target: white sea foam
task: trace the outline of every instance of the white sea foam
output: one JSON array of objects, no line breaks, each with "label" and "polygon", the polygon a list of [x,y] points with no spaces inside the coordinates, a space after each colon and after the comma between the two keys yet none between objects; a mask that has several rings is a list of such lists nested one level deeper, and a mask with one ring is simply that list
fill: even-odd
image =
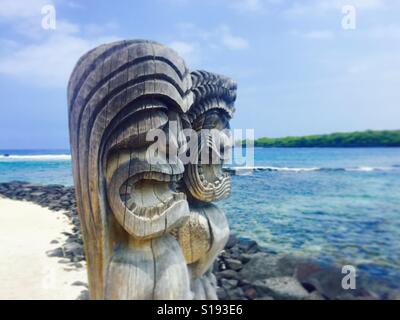
[{"label": "white sea foam", "polygon": [[[319,171],[320,169],[321,168],[314,167],[306,168],[302,168],[292,167],[294,168],[286,167],[264,167],[267,168],[263,170],[273,171],[292,172],[306,172]],[[263,169],[263,167],[256,169],[262,171]]]},{"label": "white sea foam", "polygon": [[365,166],[345,168],[335,167],[330,168],[310,167],[285,167],[263,166],[257,166],[251,167],[241,166],[239,167],[229,167],[225,168],[225,170],[234,174],[239,175],[248,175],[258,171],[286,172],[292,172],[296,173],[305,172],[321,172],[325,171],[330,172],[340,171],[357,172],[389,171],[398,170],[400,169],[397,166],[387,167],[371,167]]},{"label": "white sea foam", "polygon": [[249,167],[243,166],[241,167],[232,167],[226,168],[227,171],[234,172],[238,174],[244,173],[244,172],[265,171],[272,171],[291,172],[314,171],[317,171],[321,169],[316,167],[306,168],[297,168],[283,167],[263,166],[259,166]]},{"label": "white sea foam", "polygon": [[361,166],[363,167],[350,168],[344,169],[347,171],[353,171],[364,172],[381,171],[390,171],[398,169],[394,166],[390,167],[371,167]]},{"label": "white sea foam", "polygon": [[354,168],[347,168],[346,171],[354,171],[365,172],[369,172],[373,171],[378,170],[378,168],[368,167],[358,167]]},{"label": "white sea foam", "polygon": [[8,155],[0,155],[0,161],[8,160],[13,161],[60,161],[71,160],[71,155],[56,155],[52,154],[34,155],[15,155],[12,154]]}]

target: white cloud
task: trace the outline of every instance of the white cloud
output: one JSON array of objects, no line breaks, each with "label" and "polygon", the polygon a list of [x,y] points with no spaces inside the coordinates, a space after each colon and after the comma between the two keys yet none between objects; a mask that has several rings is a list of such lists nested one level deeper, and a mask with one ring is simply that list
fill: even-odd
[{"label": "white cloud", "polygon": [[13,51],[9,51],[7,55],[0,57],[0,74],[11,76],[34,85],[48,87],[65,87],[71,72],[75,64],[81,55],[99,44],[116,40],[116,37],[101,37],[85,39],[71,33],[63,33],[59,32],[51,36],[43,43],[20,46]]},{"label": "white cloud", "polygon": [[304,33],[303,35],[305,38],[319,40],[332,39],[334,36],[333,32],[329,30],[315,30]]},{"label": "white cloud", "polygon": [[186,42],[180,41],[175,41],[171,43],[170,42],[169,47],[170,47],[176,51],[179,54],[183,56],[187,56],[194,53],[195,49],[195,48],[194,44]]},{"label": "white cloud", "polygon": [[263,1],[261,0],[234,0],[231,2],[231,6],[235,9],[240,12],[245,12],[243,11],[250,12],[256,12],[263,9]]},{"label": "white cloud", "polygon": [[391,25],[373,27],[367,32],[370,37],[377,39],[388,39],[399,40],[400,38],[400,25],[390,24]]},{"label": "white cloud", "polygon": [[67,6],[74,9],[81,9],[85,6],[83,6],[82,3],[80,3],[73,1],[65,1],[66,6]]},{"label": "white cloud", "polygon": [[224,26],[220,27],[218,32],[220,35],[222,44],[228,48],[234,50],[238,50],[247,49],[249,46],[247,40],[239,36],[232,35],[231,31],[230,30],[227,26]]},{"label": "white cloud", "polygon": [[83,30],[86,34],[91,35],[97,35],[116,31],[119,29],[119,25],[115,22],[112,21],[107,23],[101,24],[88,24],[83,26]]},{"label": "white cloud", "polygon": [[226,49],[234,50],[238,50],[247,49],[249,45],[248,41],[244,38],[240,36],[233,34],[230,27],[226,25],[220,25],[212,29],[206,30],[199,28],[191,23],[182,23],[177,26],[180,30],[182,38],[189,39],[189,38],[193,41],[201,42],[203,46],[207,46],[211,48],[217,48],[222,47]]},{"label": "white cloud", "polygon": [[46,5],[54,3],[50,0],[31,0],[27,1],[9,0],[0,0],[0,18],[7,19],[14,19],[23,17],[27,17],[40,16],[41,14],[41,8]]},{"label": "white cloud", "polygon": [[261,13],[268,11],[272,8],[275,8],[281,5],[285,5],[288,9],[284,10],[286,14],[295,16],[309,14],[323,14],[332,10],[341,10],[342,7],[346,5],[352,5],[361,10],[368,10],[382,8],[388,5],[387,0],[229,0],[228,2],[230,7],[241,13],[250,13],[254,14]]},{"label": "white cloud", "polygon": [[4,0],[0,0],[0,21],[7,24],[9,29],[19,34],[33,39],[37,39],[41,37],[42,29],[41,27],[42,15],[41,11],[43,6],[48,5],[54,5],[53,0],[34,0],[26,1]]},{"label": "white cloud", "polygon": [[[388,52],[383,53],[376,53],[356,58],[358,59],[350,59],[343,62],[343,70],[347,70],[346,79],[352,79],[354,83],[368,79],[380,85],[380,90],[384,87],[389,86],[398,86],[399,82],[399,75],[398,71],[400,67],[400,58],[396,53]],[[383,82],[385,85],[381,86]]]},{"label": "white cloud", "polygon": [[166,45],[171,48],[174,49],[186,62],[186,63],[192,67],[194,67],[200,64],[201,60],[201,48],[199,44],[200,43],[195,42],[179,41],[174,41]]},{"label": "white cloud", "polygon": [[269,10],[271,7],[284,3],[285,0],[229,0],[228,2],[230,7],[236,10],[237,12],[242,13],[251,13],[253,14],[262,13]]},{"label": "white cloud", "polygon": [[52,2],[48,0],[32,0],[28,1],[0,0],[0,18],[9,30],[24,36],[23,40],[0,39],[1,46],[0,55],[0,74],[18,79],[36,86],[53,87],[65,87],[74,66],[81,55],[99,44],[116,40],[116,36],[107,36],[107,31],[112,29],[113,25],[105,24],[99,28],[95,25],[83,26],[57,18],[56,30],[44,30],[41,26],[41,7]]},{"label": "white cloud", "polygon": [[291,17],[300,16],[310,16],[321,15],[325,14],[334,10],[340,13],[343,7],[347,5],[352,5],[358,10],[373,10],[385,8],[388,4],[386,0],[303,0],[301,1],[296,1],[288,2],[289,8],[285,12],[286,15]]},{"label": "white cloud", "polygon": [[[385,7],[387,4],[387,0],[335,0],[333,1],[328,1],[332,2],[334,8],[335,5],[337,9],[338,8],[341,8],[346,5],[352,5],[356,7],[356,9],[369,10],[371,10]],[[325,3],[329,3],[328,2],[327,0],[325,0]]]},{"label": "white cloud", "polygon": [[306,31],[294,30],[290,31],[290,34],[296,37],[298,37],[313,40],[324,40],[333,39],[335,36],[334,32],[330,30],[324,29],[320,29],[322,30],[312,30]]},{"label": "white cloud", "polygon": [[381,8],[385,6],[385,0],[316,0],[314,5],[315,5],[317,9],[326,11],[329,10],[336,9],[340,10],[343,6],[350,5],[354,6],[356,9],[367,10],[376,9]]}]

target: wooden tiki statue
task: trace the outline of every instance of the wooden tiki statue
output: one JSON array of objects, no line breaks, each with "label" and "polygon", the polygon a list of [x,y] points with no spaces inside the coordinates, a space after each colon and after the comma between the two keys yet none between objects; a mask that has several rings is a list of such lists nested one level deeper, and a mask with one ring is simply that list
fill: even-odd
[{"label": "wooden tiki statue", "polygon": [[[229,235],[229,229],[224,213],[210,202],[227,197],[230,191],[230,179],[222,170],[223,156],[214,142],[216,136],[226,138],[223,130],[229,128],[236,91],[236,84],[230,79],[203,71],[189,72],[184,61],[172,50],[152,41],[118,41],[100,46],[86,53],[78,62],[71,76],[68,88],[69,123],[74,182],[87,262],[90,299],[216,299],[216,283],[210,269],[215,258],[223,248]],[[199,150],[206,149],[219,160],[212,164],[192,163],[183,164],[178,153],[186,148],[187,139],[182,131],[192,127],[198,135]],[[166,148],[158,156],[164,159],[175,158],[174,162],[149,161],[148,151],[154,141],[149,141],[148,134],[156,129],[167,133]],[[213,129],[213,134],[202,135],[202,129]]]}]

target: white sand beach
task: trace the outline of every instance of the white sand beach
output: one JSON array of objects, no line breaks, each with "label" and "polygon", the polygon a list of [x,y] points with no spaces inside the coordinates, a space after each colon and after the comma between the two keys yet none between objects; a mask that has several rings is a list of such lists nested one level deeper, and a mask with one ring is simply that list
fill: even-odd
[{"label": "white sand beach", "polygon": [[[70,232],[72,228],[67,218],[60,212],[54,212],[48,209],[29,202],[12,200],[0,197],[0,255],[1,259],[0,268],[0,299],[59,299],[63,300],[76,299],[85,288],[84,286],[71,285],[78,280],[87,283],[85,266],[81,268],[76,268],[67,263],[60,263],[60,258],[47,256],[46,251],[54,249],[61,246],[66,238],[61,232]],[[56,239],[59,243],[50,243]]]}]

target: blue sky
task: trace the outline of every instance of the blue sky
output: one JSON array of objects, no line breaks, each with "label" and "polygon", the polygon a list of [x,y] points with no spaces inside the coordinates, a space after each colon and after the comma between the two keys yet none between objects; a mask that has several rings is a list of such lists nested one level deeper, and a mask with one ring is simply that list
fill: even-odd
[{"label": "blue sky", "polygon": [[[400,1],[386,0],[161,0],[138,1],[63,0],[0,0],[0,149],[13,148],[68,148],[66,88],[69,75],[79,56],[96,45],[113,40],[131,38],[146,38],[158,41],[174,48],[184,57],[191,69],[199,68],[228,75],[238,81],[237,113],[232,123],[233,128],[255,128],[255,137],[266,136],[271,137],[372,129],[399,129],[400,105]],[[44,30],[41,26],[42,19],[41,8],[48,3],[56,7],[56,30]],[[348,30],[342,29],[342,5],[353,5],[356,10],[356,29]]]}]

